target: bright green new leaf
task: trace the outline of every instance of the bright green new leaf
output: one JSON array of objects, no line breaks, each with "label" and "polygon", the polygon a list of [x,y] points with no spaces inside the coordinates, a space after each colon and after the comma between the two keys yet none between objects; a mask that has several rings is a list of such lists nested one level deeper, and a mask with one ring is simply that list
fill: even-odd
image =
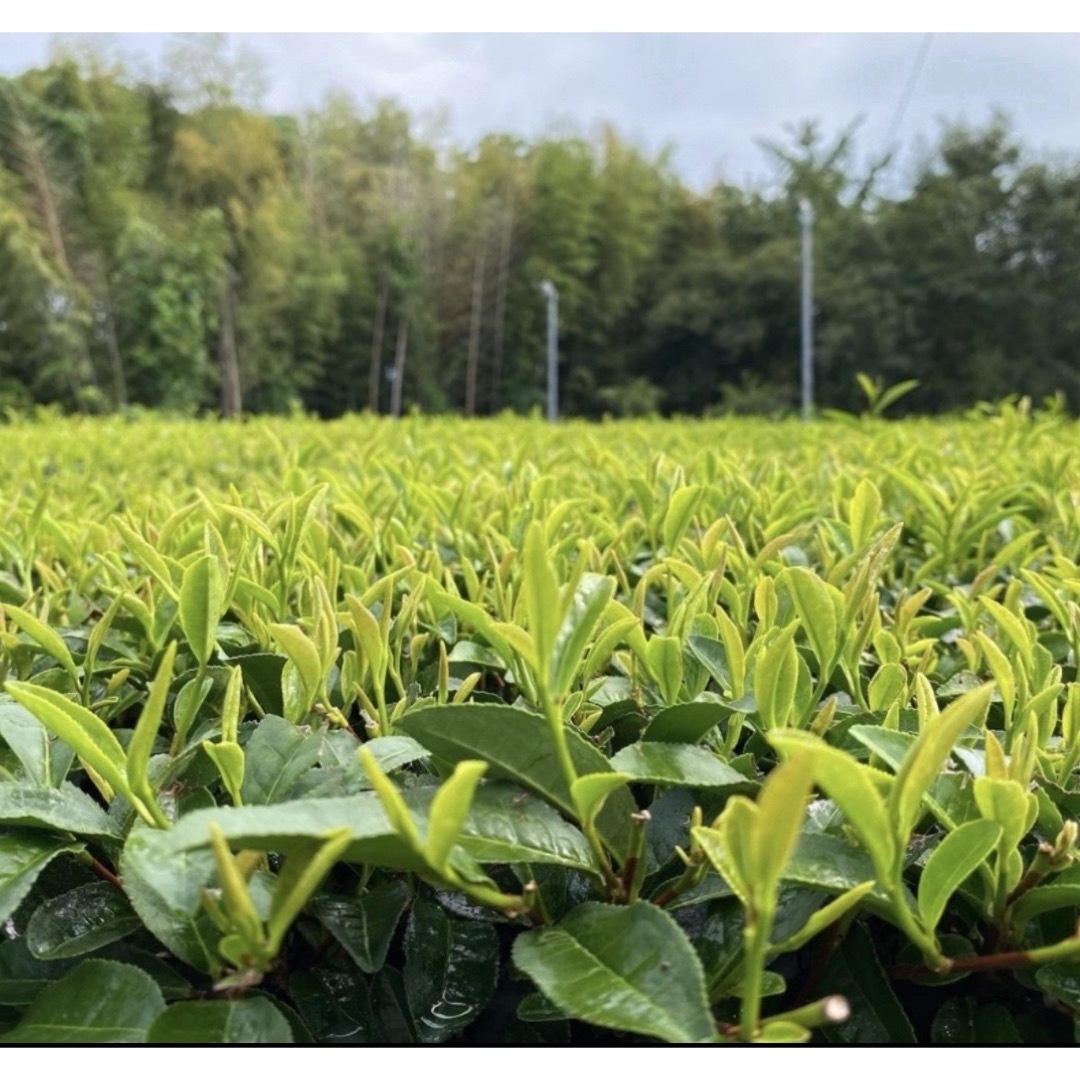
[{"label": "bright green new leaf", "polygon": [[450,850],[457,841],[471,804],[475,790],[488,765],[485,761],[462,761],[457,763],[452,776],[441,784],[432,801],[428,825],[425,852],[431,866],[444,873]]},{"label": "bright green new leaf", "polygon": [[790,567],[782,572],[779,579],[787,589],[793,601],[805,633],[823,674],[828,672],[839,650],[836,608],[830,592],[831,587],[813,572],[803,567]]},{"label": "bright green new leaf", "polygon": [[346,826],[328,833],[322,843],[308,852],[291,854],[287,859],[278,879],[278,883],[273,896],[267,926],[268,949],[272,955],[277,953],[287,931],[333,866],[342,856],[352,840],[351,830]]},{"label": "bright green new leaf", "polygon": [[869,768],[809,733],[798,731],[778,731],[770,734],[769,741],[785,755],[793,755],[804,749],[811,751],[814,763],[814,781],[837,804],[859,836],[873,860],[877,872],[884,880],[890,875],[895,848],[886,813],[886,805],[873,779]]},{"label": "bright green new leaf", "polygon": [[56,787],[64,780],[74,756],[73,750],[40,722],[28,709],[4,694],[0,698],[0,737],[17,757],[27,778],[40,786]]},{"label": "bright green new leaf", "polygon": [[881,512],[882,500],[878,488],[868,479],[864,477],[859,481],[848,507],[848,517],[853,551],[859,551],[869,543],[876,529]]},{"label": "bright green new leaf", "polygon": [[243,804],[243,785],[245,774],[245,751],[235,742],[214,743],[208,740],[203,740],[200,745],[213,762],[234,805],[238,806]]},{"label": "bright green new leaf", "polygon": [[571,796],[578,820],[584,823],[591,822],[602,806],[608,795],[628,783],[632,778],[629,774],[614,772],[603,772],[579,776],[571,785]]},{"label": "bright green new leaf", "polygon": [[380,768],[374,756],[366,746],[361,746],[358,751],[358,758],[377,796],[385,814],[395,831],[412,851],[419,853],[423,851],[423,842],[401,794],[393,783]]},{"label": "bright green new leaf", "polygon": [[798,654],[794,642],[794,636],[798,628],[798,623],[793,623],[783,629],[772,633],[762,640],[762,647],[757,653],[753,682],[755,702],[765,731],[787,727],[791,723],[799,670]]},{"label": "bright green new leaf", "polygon": [[163,716],[172,674],[176,651],[176,643],[172,642],[168,647],[159,667],[127,748],[126,763],[126,775],[131,788],[143,802],[159,826],[165,827],[168,823],[159,808],[148,778],[148,765]]},{"label": "bright green new leaf", "polygon": [[54,630],[27,610],[10,604],[4,604],[3,609],[9,619],[26,632],[42,650],[58,662],[65,672],[69,675],[76,686],[80,684],[80,675],[71,653],[62,639]]},{"label": "bright green new leaf", "polygon": [[992,682],[958,698],[935,720],[922,729],[899,769],[888,803],[889,815],[898,840],[906,840],[918,818],[923,795],[944,765],[956,741],[969,726],[981,724],[987,711],[994,688]]},{"label": "bright green new leaf", "polygon": [[796,753],[774,768],[767,777],[757,797],[758,816],[750,850],[752,879],[755,888],[770,892],[774,891],[799,834],[805,811],[806,800],[813,783],[814,764],[813,755]]},{"label": "bright green new leaf", "polygon": [[201,667],[205,667],[215,647],[215,635],[223,610],[224,590],[218,558],[211,554],[206,554],[185,568],[179,596],[179,616],[182,629],[196,659]]},{"label": "bright green new leaf", "polygon": [[[269,630],[274,639],[293,665],[302,687],[302,697],[294,712],[286,718],[295,722],[301,721],[321,691],[322,662],[316,647],[296,624],[270,624]],[[283,696],[287,696],[286,677],[287,666],[282,675],[282,686]]]},{"label": "bright green new leaf", "polygon": [[147,821],[152,820],[152,816],[132,791],[127,779],[125,753],[111,730],[98,716],[54,690],[26,683],[8,682],[6,688],[13,698],[25,707],[47,727],[72,747],[82,760],[114,789],[124,795]]},{"label": "bright green new leaf", "polygon": [[683,674],[682,651],[681,643],[677,638],[655,635],[647,642],[646,653],[649,671],[656,684],[665,703],[670,706],[676,702],[682,686]]},{"label": "bright green new leaf", "polygon": [[923,869],[918,888],[917,900],[920,919],[925,930],[930,934],[934,932],[951,895],[993,850],[1001,835],[1001,827],[992,821],[971,821],[960,826],[946,836],[934,850]]},{"label": "bright green new leaf", "polygon": [[989,822],[996,822],[1002,829],[1000,846],[1003,851],[1016,848],[1033,823],[1034,815],[1032,811],[1036,799],[1016,780],[993,779],[987,775],[974,779],[974,797],[980,812]]},{"label": "bright green new leaf", "polygon": [[554,648],[560,622],[560,590],[548,550],[543,525],[534,520],[527,527],[522,551],[521,592],[529,631],[536,645],[537,657],[537,675],[549,686],[549,665],[554,655]]},{"label": "bright green new leaf", "polygon": [[553,693],[558,697],[565,696],[576,678],[586,649],[614,593],[616,583],[614,579],[594,574],[584,574],[574,594],[569,608],[556,635],[554,649]]}]

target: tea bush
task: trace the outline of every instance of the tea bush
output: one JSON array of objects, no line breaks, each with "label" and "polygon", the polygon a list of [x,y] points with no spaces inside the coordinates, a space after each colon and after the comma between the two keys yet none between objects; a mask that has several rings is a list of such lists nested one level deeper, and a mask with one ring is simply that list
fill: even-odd
[{"label": "tea bush", "polygon": [[15,420],[5,427],[0,572],[0,1041],[424,1043],[830,1042],[1070,1042],[1080,1014],[1080,868],[1076,864],[1080,787],[1080,481],[1076,424],[1019,403],[944,421],[628,421],[548,426],[535,419],[219,423],[140,418]]}]

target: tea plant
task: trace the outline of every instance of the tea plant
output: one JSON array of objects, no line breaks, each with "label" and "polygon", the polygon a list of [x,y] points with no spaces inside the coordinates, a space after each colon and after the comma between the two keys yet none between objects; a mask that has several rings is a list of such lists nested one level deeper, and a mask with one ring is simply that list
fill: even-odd
[{"label": "tea plant", "polygon": [[1073,424],[1007,404],[966,418],[888,425],[873,416],[807,425],[745,421],[546,426],[534,420],[226,424],[114,419],[11,423],[2,471],[8,507],[0,537],[0,1041],[209,1042],[1063,1042],[1075,1039],[1080,1015],[1080,785],[1080,582]]}]

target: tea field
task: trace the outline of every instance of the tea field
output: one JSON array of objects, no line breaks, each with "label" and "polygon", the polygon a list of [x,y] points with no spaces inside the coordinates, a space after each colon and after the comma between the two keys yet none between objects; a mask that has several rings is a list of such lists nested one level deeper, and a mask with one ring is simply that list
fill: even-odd
[{"label": "tea field", "polygon": [[1080,1030],[1080,682],[1080,426],[1019,402],[944,420],[650,420],[548,425],[536,418],[189,421],[160,418],[10,419],[0,430],[0,1042],[514,1043],[623,1046],[651,1042],[1072,1043]]}]

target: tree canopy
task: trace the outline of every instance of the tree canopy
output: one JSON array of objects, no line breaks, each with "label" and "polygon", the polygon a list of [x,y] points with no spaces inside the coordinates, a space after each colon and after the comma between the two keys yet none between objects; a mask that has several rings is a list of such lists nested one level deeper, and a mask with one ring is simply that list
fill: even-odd
[{"label": "tree canopy", "polygon": [[339,92],[299,117],[260,112],[260,76],[247,59],[232,63],[213,38],[180,42],[160,83],[140,82],[93,52],[59,54],[48,67],[0,81],[0,408],[55,403],[65,409],[103,411],[139,405],[183,413],[308,410],[328,417],[353,409],[493,412],[534,408],[544,400],[544,278],[559,288],[562,411],[591,416],[647,412],[784,411],[796,403],[799,348],[799,198],[814,203],[817,405],[859,409],[858,371],[886,384],[919,380],[898,407],[936,413],[1016,393],[1080,402],[1080,164],[1031,158],[1002,117],[981,128],[945,128],[903,192],[882,190],[883,159],[859,171],[854,127],[830,139],[812,122],[795,128],[787,141],[765,143],[775,176],[768,188],[748,189],[721,182],[699,193],[682,184],[665,153],[650,157],[608,125],[591,137],[549,134],[533,141],[495,133],[464,149],[426,135],[401,103],[383,99],[360,105]]}]

